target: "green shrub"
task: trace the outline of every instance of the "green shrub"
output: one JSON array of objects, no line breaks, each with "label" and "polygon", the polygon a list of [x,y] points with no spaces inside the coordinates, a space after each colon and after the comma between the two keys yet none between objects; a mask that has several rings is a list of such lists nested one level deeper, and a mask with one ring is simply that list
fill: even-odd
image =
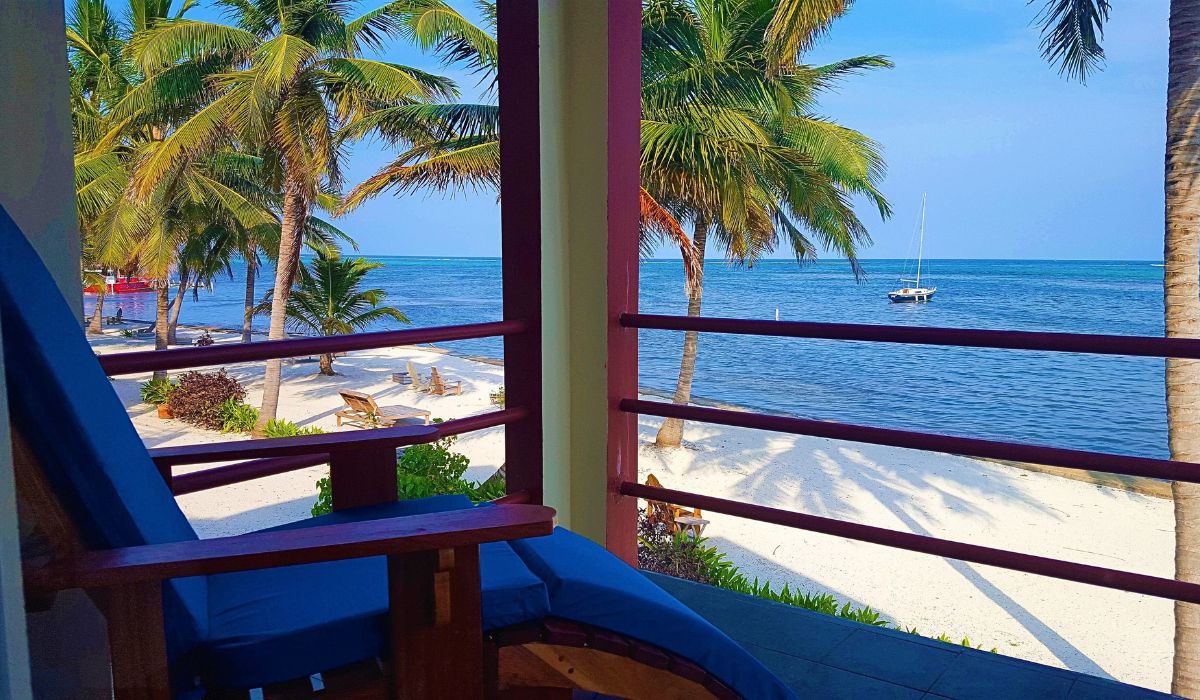
[{"label": "green shrub", "polygon": [[222,424],[221,428],[222,432],[250,432],[257,422],[259,415],[259,409],[244,403],[238,399],[231,397],[220,405],[218,414]]},{"label": "green shrub", "polygon": [[[477,502],[498,498],[506,494],[503,479],[495,478],[486,481],[481,484],[464,479],[464,475],[469,465],[469,457],[450,450],[457,438],[450,435],[433,443],[408,446],[402,451],[397,461],[397,495],[400,500],[406,500],[446,494],[462,494]],[[330,480],[324,477],[317,482],[318,498],[311,511],[315,517],[332,512],[332,494]]]},{"label": "green shrub", "polygon": [[[915,628],[906,628],[886,620],[879,612],[867,606],[857,607],[848,602],[841,603],[829,593],[809,593],[790,589],[788,583],[776,591],[768,581],[750,580],[728,558],[726,554],[707,544],[707,538],[693,536],[683,532],[669,533],[664,522],[649,519],[643,510],[639,515],[638,560],[640,568],[686,579],[874,626],[893,628],[916,635],[921,635]],[[981,649],[964,637],[960,645]],[[934,639],[953,644],[950,638],[943,634]]]},{"label": "green shrub", "polygon": [[[273,419],[268,422],[264,428],[264,436],[270,438],[277,438],[324,434],[324,430],[316,426],[311,426],[301,427],[291,421],[284,419]],[[257,411],[255,411],[255,421],[257,421]]]},{"label": "green shrub", "polygon": [[222,404],[231,399],[241,401],[245,396],[245,390],[236,379],[227,375],[224,368],[217,372],[206,372],[188,371],[178,377],[178,386],[170,395],[168,403],[175,418],[211,430],[221,430],[223,423],[220,414]]},{"label": "green shrub", "polygon": [[168,402],[177,385],[169,379],[165,378],[152,379],[142,384],[140,388],[140,392],[141,400],[145,403],[153,405],[160,405]]}]

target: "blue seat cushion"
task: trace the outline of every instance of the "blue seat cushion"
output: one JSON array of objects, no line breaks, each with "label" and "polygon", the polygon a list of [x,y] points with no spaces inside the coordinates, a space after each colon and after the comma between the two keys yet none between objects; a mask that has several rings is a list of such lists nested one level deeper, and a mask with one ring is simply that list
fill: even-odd
[{"label": "blue seat cushion", "polygon": [[602,547],[583,537],[562,528],[558,528],[549,536],[512,541],[512,547],[533,573],[545,582],[549,593],[551,615],[604,628],[660,647],[701,666],[745,698],[770,699],[795,698],[794,694],[756,659],[721,631]]},{"label": "blue seat cushion", "polygon": [[[387,619],[386,559],[377,557],[222,574],[209,577],[209,636],[197,654],[198,672],[209,687],[251,688],[292,679],[380,656],[387,645]],[[492,629],[539,619],[550,611],[545,585],[529,570],[505,541],[480,545],[480,559],[484,629]],[[346,510],[270,529],[283,530],[473,507],[469,499],[461,496],[441,496]]]}]

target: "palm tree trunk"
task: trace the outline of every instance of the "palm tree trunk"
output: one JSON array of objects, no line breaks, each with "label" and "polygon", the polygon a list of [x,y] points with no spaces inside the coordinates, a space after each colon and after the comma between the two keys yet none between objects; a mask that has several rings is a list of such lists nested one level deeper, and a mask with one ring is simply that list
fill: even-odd
[{"label": "palm tree trunk", "polygon": [[[1165,194],[1164,306],[1166,336],[1200,338],[1200,152],[1200,61],[1200,0],[1171,0],[1167,111],[1167,134]],[[1169,449],[1173,460],[1200,462],[1200,360],[1167,359],[1166,384]],[[1176,529],[1175,567],[1178,580],[1200,583],[1200,484],[1175,482],[1173,488]],[[1187,697],[1200,697],[1200,605],[1176,602],[1172,692]]]},{"label": "palm tree trunk", "polygon": [[329,376],[335,376],[336,374],[333,368],[333,355],[330,353],[320,354],[320,373]]},{"label": "palm tree trunk", "polygon": [[[167,322],[169,303],[169,297],[168,280],[162,279],[157,282],[156,291],[155,349],[156,350],[163,350],[168,348],[167,327]],[[154,379],[161,379],[167,376],[166,371],[155,371],[153,375]]]},{"label": "palm tree trunk", "polygon": [[[270,317],[268,338],[272,340],[284,338],[286,305],[297,270],[301,248],[301,238],[309,211],[302,185],[291,173],[285,176],[281,231],[278,256]],[[264,379],[262,404],[258,421],[252,433],[253,437],[262,437],[266,424],[277,417],[282,364],[280,359],[267,360]]]},{"label": "palm tree trunk", "polygon": [[[690,402],[698,345],[698,332],[689,331],[684,334],[683,352],[677,386],[673,400],[677,404],[686,404]],[[694,283],[688,292],[688,303],[687,316],[692,317],[700,316],[703,287],[703,271],[708,225],[708,221],[699,221],[693,236],[693,245],[697,260]],[[676,418],[666,418],[661,425],[656,438],[656,445],[660,447],[679,447],[682,441],[683,421]]]},{"label": "palm tree trunk", "polygon": [[91,334],[103,334],[103,310],[105,298],[106,288],[102,279],[98,292],[93,315],[90,320],[88,325],[87,332]]},{"label": "palm tree trunk", "polygon": [[171,304],[169,322],[167,328],[167,338],[169,346],[178,344],[177,337],[177,332],[178,322],[185,293],[187,289],[187,275],[181,272],[178,289],[175,297]]},{"label": "palm tree trunk", "polygon": [[256,270],[252,258],[248,258],[245,286],[244,311],[241,342],[249,344],[252,340],[252,329],[253,309],[255,305],[255,286]]}]

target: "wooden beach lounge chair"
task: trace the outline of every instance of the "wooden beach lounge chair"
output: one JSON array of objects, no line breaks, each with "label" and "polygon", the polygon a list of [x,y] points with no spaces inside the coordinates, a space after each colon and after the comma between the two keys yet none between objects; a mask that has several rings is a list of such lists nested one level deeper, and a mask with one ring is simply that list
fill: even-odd
[{"label": "wooden beach lounge chair", "polygon": [[[691,511],[679,506],[659,501],[647,501],[647,517],[651,520],[660,520],[667,526],[668,532],[673,534],[679,530],[690,531],[694,536],[699,537],[710,522],[703,518],[701,508],[695,508]],[[656,487],[663,486],[653,474],[648,474],[646,480],[646,485]]]},{"label": "wooden beach lounge chair", "polygon": [[347,424],[365,427],[390,427],[403,420],[414,418],[423,419],[424,424],[429,425],[431,412],[413,407],[398,405],[379,406],[371,394],[349,390],[343,390],[338,392],[347,406],[335,413],[337,425]]},{"label": "wooden beach lounge chair", "polygon": [[430,374],[430,393],[436,395],[460,395],[462,392],[462,380],[448,381],[441,376],[436,367],[431,367]]},{"label": "wooden beach lounge chair", "polygon": [[432,388],[430,381],[418,372],[412,360],[406,362],[406,366],[411,382],[411,388],[416,391],[429,392]]},{"label": "wooden beach lounge chair", "polygon": [[[551,529],[552,510],[533,505],[473,505],[458,495],[351,508],[260,532],[199,541],[131,423],[68,306],[32,248],[0,208],[0,331],[17,452],[18,499],[42,545],[36,558],[23,561],[24,587],[31,607],[64,588],[87,588],[108,620],[116,698],[364,698],[565,697],[546,688],[574,688],[623,697],[791,699],[794,695],[747,652],[691,610],[601,547],[562,528]],[[394,428],[409,441],[431,441],[438,433],[430,426]],[[280,439],[279,446],[327,442],[333,435]],[[313,674],[321,674],[324,691],[313,692]]]}]

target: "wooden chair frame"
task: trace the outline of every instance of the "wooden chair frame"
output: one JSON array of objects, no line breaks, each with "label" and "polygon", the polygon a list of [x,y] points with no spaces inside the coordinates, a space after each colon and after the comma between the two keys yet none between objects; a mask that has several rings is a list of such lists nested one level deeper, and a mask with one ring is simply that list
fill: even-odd
[{"label": "wooden chair frame", "polygon": [[[44,609],[59,590],[86,589],[107,618],[115,695],[118,700],[168,700],[171,696],[162,604],[162,582],[168,579],[375,556],[387,556],[391,648],[386,684],[374,683],[375,696],[396,698],[483,697],[484,668],[478,544],[550,534],[555,511],[539,505],[509,505],[245,535],[88,552],[77,528],[54,495],[29,448],[14,425],[14,450],[21,516],[34,525],[36,536],[25,545],[24,584],[29,608]],[[410,428],[408,439],[389,439],[392,452],[398,442],[420,442],[435,433],[427,428]],[[246,690],[217,691],[219,695],[246,698]]]}]

